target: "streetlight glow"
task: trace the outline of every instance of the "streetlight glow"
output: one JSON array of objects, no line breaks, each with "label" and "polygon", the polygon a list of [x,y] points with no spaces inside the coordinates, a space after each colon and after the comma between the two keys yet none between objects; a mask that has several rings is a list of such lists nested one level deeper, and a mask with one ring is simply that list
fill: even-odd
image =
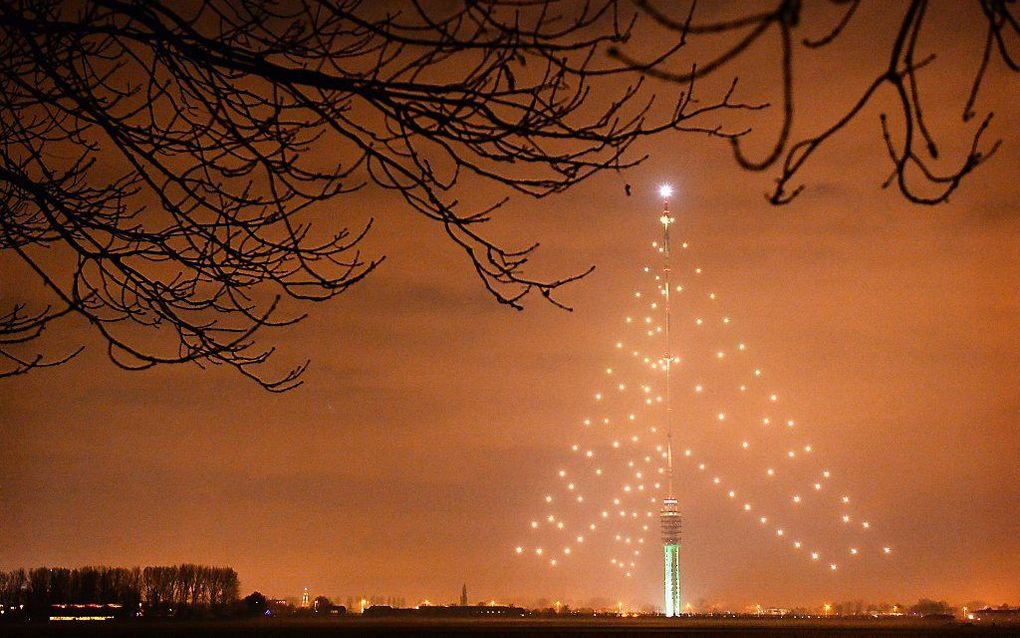
[{"label": "streetlight glow", "polygon": [[659,193],[663,198],[669,198],[672,193],[672,188],[669,184],[665,184],[659,187]]}]

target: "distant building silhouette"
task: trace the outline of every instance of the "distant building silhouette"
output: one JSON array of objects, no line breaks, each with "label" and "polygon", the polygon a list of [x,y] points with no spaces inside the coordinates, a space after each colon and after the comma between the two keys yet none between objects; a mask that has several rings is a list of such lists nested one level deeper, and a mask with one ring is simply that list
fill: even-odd
[{"label": "distant building silhouette", "polygon": [[307,587],[305,587],[301,597],[301,601],[300,606],[306,609],[310,607],[310,597],[309,592]]},{"label": "distant building silhouette", "polygon": [[462,587],[460,598],[460,606],[467,606],[468,602],[466,583],[464,583]]},{"label": "distant building silhouette", "polygon": [[1010,608],[1005,605],[999,608],[995,608],[987,607],[983,609],[974,611],[968,615],[968,619],[978,624],[993,625],[1001,625],[1020,626],[1020,608]]},{"label": "distant building silhouette", "polygon": [[520,607],[499,605],[447,606],[439,606],[423,605],[417,608],[395,608],[385,605],[376,605],[366,609],[362,615],[373,617],[391,617],[396,616],[411,617],[523,617],[527,614],[524,609]]}]

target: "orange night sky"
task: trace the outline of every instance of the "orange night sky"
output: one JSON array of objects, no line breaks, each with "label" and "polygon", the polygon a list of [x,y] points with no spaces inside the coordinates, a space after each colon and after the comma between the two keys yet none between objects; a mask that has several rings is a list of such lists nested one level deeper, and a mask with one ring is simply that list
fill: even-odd
[{"label": "orange night sky", "polygon": [[[603,548],[579,548],[555,567],[512,551],[554,536],[527,526],[548,513],[542,496],[562,489],[557,473],[586,435],[582,426],[630,313],[641,313],[633,292],[648,283],[642,267],[657,265],[649,243],[660,238],[658,184],[672,182],[676,240],[690,242],[681,264],[700,267],[752,357],[833,476],[833,490],[850,494],[872,523],[876,541],[896,548],[892,556],[863,556],[853,567],[830,573],[779,544],[689,465],[678,462],[677,484],[684,520],[682,559],[685,599],[729,605],[811,605],[847,599],[912,603],[923,595],[956,602],[1020,603],[1020,203],[1016,81],[998,64],[991,65],[978,108],[997,112],[988,137],[1004,140],[997,156],[968,177],[948,204],[932,208],[908,205],[896,190],[879,188],[889,171],[875,104],[818,154],[804,174],[808,190],[788,207],[770,207],[763,196],[776,172],[748,173],[736,168],[725,142],[692,135],[662,135],[633,150],[650,158],[633,171],[601,174],[565,194],[537,201],[515,195],[486,232],[517,243],[542,242],[531,268],[538,274],[567,274],[596,264],[596,272],[559,294],[575,311],[556,310],[536,296],[522,313],[497,305],[485,293],[462,255],[434,224],[411,213],[394,196],[369,189],[341,201],[339,207],[378,219],[365,249],[388,258],[376,273],[293,328],[270,333],[281,366],[312,359],[302,388],[272,396],[229,369],[184,366],[129,373],[110,365],[98,340],[77,320],[65,320],[46,335],[52,345],[85,343],[86,352],[68,365],[0,382],[0,570],[41,565],[204,563],[232,565],[241,576],[243,593],[256,589],[275,596],[374,594],[453,602],[465,580],[473,599],[659,602],[659,555],[651,550],[630,579],[620,577]],[[839,48],[800,60],[795,135],[816,131],[844,111],[885,60],[862,21]],[[953,162],[976,124],[958,121],[982,40],[980,26],[949,10],[932,17],[931,36],[944,53],[926,76],[928,120]],[[732,479],[770,494],[758,463],[742,463],[734,442],[755,426],[736,419],[727,427],[691,416],[676,423],[678,449],[694,439],[730,465]],[[744,100],[768,100],[777,75],[774,46],[762,49],[701,89],[706,97],[737,73]],[[774,110],[731,117],[754,126],[749,152],[765,154],[780,124]],[[3,262],[1,302],[35,284],[31,274]],[[715,346],[682,328],[677,349],[682,356]],[[706,384],[728,384],[735,374],[729,363],[702,373]],[[679,405],[693,400],[682,371],[674,387]],[[843,546],[837,524],[818,535],[831,546]],[[676,297],[678,322],[697,310]],[[840,75],[830,73],[838,55],[846,55]],[[494,200],[500,192],[481,190],[471,195]],[[652,83],[664,95],[677,88]]]}]

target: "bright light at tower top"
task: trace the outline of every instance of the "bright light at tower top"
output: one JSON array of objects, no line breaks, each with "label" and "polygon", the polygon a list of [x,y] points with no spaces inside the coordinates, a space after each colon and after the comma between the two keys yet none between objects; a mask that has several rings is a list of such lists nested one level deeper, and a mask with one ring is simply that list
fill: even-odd
[{"label": "bright light at tower top", "polygon": [[669,184],[665,184],[659,187],[659,192],[660,196],[664,198],[669,198],[672,193],[672,188]]}]

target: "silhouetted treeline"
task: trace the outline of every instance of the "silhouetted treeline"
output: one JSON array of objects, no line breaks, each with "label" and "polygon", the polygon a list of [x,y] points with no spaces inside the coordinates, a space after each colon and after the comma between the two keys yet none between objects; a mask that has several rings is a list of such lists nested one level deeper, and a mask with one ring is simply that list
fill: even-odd
[{"label": "silhouetted treeline", "polygon": [[28,570],[22,569],[0,573],[0,605],[17,608],[23,605],[31,616],[40,616],[48,613],[53,604],[119,604],[127,616],[139,611],[146,615],[171,616],[188,616],[209,613],[227,613],[239,598],[239,578],[233,568],[186,564],[182,565],[126,568],[101,566],[89,566],[71,569],[41,567]]}]

